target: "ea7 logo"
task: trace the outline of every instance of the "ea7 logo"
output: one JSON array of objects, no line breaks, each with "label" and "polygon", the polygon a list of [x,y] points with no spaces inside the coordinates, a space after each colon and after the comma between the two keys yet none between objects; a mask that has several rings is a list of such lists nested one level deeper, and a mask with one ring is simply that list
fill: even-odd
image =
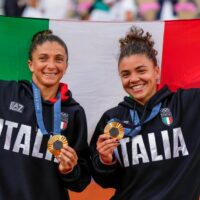
[{"label": "ea7 logo", "polygon": [[24,106],[23,105],[13,101],[10,103],[10,105],[9,109],[16,112],[22,113],[24,109]]}]

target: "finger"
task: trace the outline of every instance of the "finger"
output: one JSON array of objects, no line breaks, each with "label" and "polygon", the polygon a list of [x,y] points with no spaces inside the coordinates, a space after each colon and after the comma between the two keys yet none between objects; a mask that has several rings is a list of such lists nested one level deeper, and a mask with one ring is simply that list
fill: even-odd
[{"label": "finger", "polygon": [[65,144],[64,144],[62,148],[63,149],[64,149],[68,151],[73,152],[76,151],[71,147]]},{"label": "finger", "polygon": [[114,143],[116,144],[110,144],[106,146],[99,148],[97,148],[97,151],[101,154],[105,154],[111,152],[115,151],[113,150],[120,144]]},{"label": "finger", "polygon": [[119,141],[119,140],[115,138],[111,138],[113,139],[108,139],[101,142],[97,143],[97,148],[100,148],[106,146],[110,144],[114,144],[117,143],[118,145]]},{"label": "finger", "polygon": [[60,162],[59,167],[59,171],[64,174],[71,172],[73,170],[74,166],[72,166],[69,164],[62,165]]},{"label": "finger", "polygon": [[97,142],[101,142],[105,140],[110,139],[110,136],[105,134],[101,134],[98,139]]},{"label": "finger", "polygon": [[115,143],[111,143],[113,144],[109,144],[104,146],[99,146],[97,147],[97,151],[100,152],[109,151],[109,148],[112,152],[113,150],[113,149],[117,148],[119,144]]},{"label": "finger", "polygon": [[63,146],[63,148],[61,150],[62,153],[67,154],[67,153],[71,154],[75,157],[77,157],[76,151],[72,148],[66,145],[67,146]]},{"label": "finger", "polygon": [[68,157],[62,155],[60,158],[60,165],[62,165],[62,167],[66,169],[73,168],[75,165],[74,161],[72,160]]},{"label": "finger", "polygon": [[77,162],[78,158],[77,154],[75,153],[77,152],[71,152],[64,149],[62,149],[61,152],[61,156],[67,157],[69,159],[74,162]]},{"label": "finger", "polygon": [[118,142],[120,141],[116,138],[109,138],[104,140],[98,141],[97,140],[97,144],[105,144]]}]

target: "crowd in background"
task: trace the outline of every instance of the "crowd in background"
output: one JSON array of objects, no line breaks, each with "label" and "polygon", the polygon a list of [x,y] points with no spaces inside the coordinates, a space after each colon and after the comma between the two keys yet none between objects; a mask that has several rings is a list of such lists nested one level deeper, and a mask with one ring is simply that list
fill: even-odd
[{"label": "crowd in background", "polygon": [[100,21],[146,21],[161,20],[184,19],[189,19],[196,18],[200,17],[200,0],[0,0],[0,15],[13,16],[28,17],[39,18],[60,19],[64,19]]}]

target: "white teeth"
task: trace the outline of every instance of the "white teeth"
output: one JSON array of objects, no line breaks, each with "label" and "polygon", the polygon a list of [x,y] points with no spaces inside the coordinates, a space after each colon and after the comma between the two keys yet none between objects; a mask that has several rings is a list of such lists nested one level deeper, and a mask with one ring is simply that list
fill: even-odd
[{"label": "white teeth", "polygon": [[44,75],[49,77],[53,77],[57,74],[55,73],[44,73]]},{"label": "white teeth", "polygon": [[144,85],[135,85],[137,86],[133,86],[132,88],[135,92],[136,91],[143,89]]}]

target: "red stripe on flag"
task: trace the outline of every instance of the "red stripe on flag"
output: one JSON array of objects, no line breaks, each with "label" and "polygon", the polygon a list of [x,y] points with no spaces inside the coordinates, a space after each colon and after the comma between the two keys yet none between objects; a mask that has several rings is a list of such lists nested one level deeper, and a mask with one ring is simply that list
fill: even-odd
[{"label": "red stripe on flag", "polygon": [[170,125],[173,121],[173,118],[171,117],[169,117],[169,119]]},{"label": "red stripe on flag", "polygon": [[166,21],[165,24],[164,36],[163,45],[162,66],[161,81],[161,86],[168,84],[171,89],[174,90],[181,87],[182,88],[200,87],[200,20],[181,20],[179,21]]}]

